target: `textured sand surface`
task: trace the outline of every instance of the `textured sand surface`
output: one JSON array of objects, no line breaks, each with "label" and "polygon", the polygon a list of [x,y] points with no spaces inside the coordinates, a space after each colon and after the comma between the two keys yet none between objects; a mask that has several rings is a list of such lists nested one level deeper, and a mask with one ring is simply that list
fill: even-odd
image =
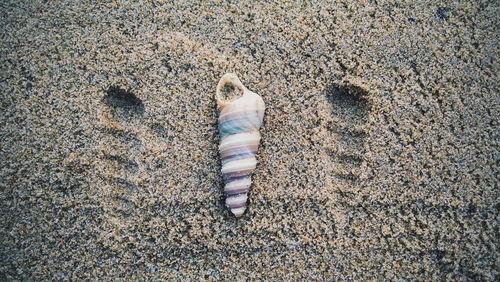
[{"label": "textured sand surface", "polygon": [[[0,2],[0,98],[0,162],[0,279],[209,279],[321,280],[326,279],[467,279],[498,280],[498,153],[499,130],[498,43],[499,1],[349,1],[331,4],[304,1],[280,4],[211,2],[195,3],[99,1],[10,1]],[[236,72],[246,87],[261,95],[267,106],[248,212],[237,221],[224,206],[218,153],[217,110],[213,96],[218,79],[226,72]]]}]

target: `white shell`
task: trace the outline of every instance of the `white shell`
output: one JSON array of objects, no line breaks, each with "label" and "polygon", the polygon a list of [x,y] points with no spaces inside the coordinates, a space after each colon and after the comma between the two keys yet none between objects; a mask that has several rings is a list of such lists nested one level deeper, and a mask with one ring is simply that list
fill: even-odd
[{"label": "white shell", "polygon": [[[242,216],[246,209],[247,195],[250,189],[251,183],[251,175],[256,166],[257,162],[255,156],[258,149],[261,137],[259,131],[264,116],[265,104],[260,96],[244,87],[236,75],[232,73],[228,73],[223,76],[217,85],[216,94],[216,99],[220,110],[219,123],[219,132],[221,139],[219,150],[222,161],[222,173],[224,177],[225,186],[224,190],[226,197],[226,205],[236,217]],[[221,97],[220,92],[223,86],[229,82],[243,91],[242,96],[225,102]]]}]

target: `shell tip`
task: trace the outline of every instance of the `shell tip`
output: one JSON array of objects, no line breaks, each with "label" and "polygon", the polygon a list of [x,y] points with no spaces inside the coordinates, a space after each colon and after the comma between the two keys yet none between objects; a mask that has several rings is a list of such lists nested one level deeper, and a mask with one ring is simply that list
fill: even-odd
[{"label": "shell tip", "polygon": [[246,209],[245,207],[243,207],[239,208],[231,209],[232,214],[233,213],[236,218],[238,218],[242,217]]}]

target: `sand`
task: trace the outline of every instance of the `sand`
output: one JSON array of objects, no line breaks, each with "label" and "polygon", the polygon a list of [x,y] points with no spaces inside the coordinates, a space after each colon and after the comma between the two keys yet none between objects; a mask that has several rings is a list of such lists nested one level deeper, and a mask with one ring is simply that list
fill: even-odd
[{"label": "sand", "polygon": [[[276,3],[163,1],[10,1],[0,3],[1,166],[0,171],[0,280],[164,279],[177,280],[365,280],[369,279],[454,280],[497,280],[499,276],[498,241],[498,91],[498,1],[348,1],[341,3],[310,1]],[[248,212],[236,220],[224,206],[223,185],[218,154],[217,111],[214,95],[217,82],[225,72],[236,72],[246,87],[262,96],[267,106]]]}]

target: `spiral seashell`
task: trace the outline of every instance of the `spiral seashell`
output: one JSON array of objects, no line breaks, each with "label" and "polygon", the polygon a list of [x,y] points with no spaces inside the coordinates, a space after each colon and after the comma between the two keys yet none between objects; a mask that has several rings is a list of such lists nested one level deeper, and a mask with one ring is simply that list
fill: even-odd
[{"label": "spiral seashell", "polygon": [[[249,90],[243,85],[236,75],[232,73],[228,73],[221,78],[217,86],[216,93],[216,98],[218,106],[220,110],[219,123],[219,132],[221,139],[219,147],[220,156],[222,160],[222,172],[225,184],[224,191],[226,198],[226,205],[236,217],[241,217],[246,209],[247,195],[250,189],[251,183],[251,175],[256,166],[257,162],[255,156],[258,149],[261,137],[259,131],[259,129],[262,123],[265,109],[265,105],[261,97],[257,94]],[[223,86],[229,83],[242,90],[243,94],[237,98],[225,101],[222,98],[220,92]]]}]

